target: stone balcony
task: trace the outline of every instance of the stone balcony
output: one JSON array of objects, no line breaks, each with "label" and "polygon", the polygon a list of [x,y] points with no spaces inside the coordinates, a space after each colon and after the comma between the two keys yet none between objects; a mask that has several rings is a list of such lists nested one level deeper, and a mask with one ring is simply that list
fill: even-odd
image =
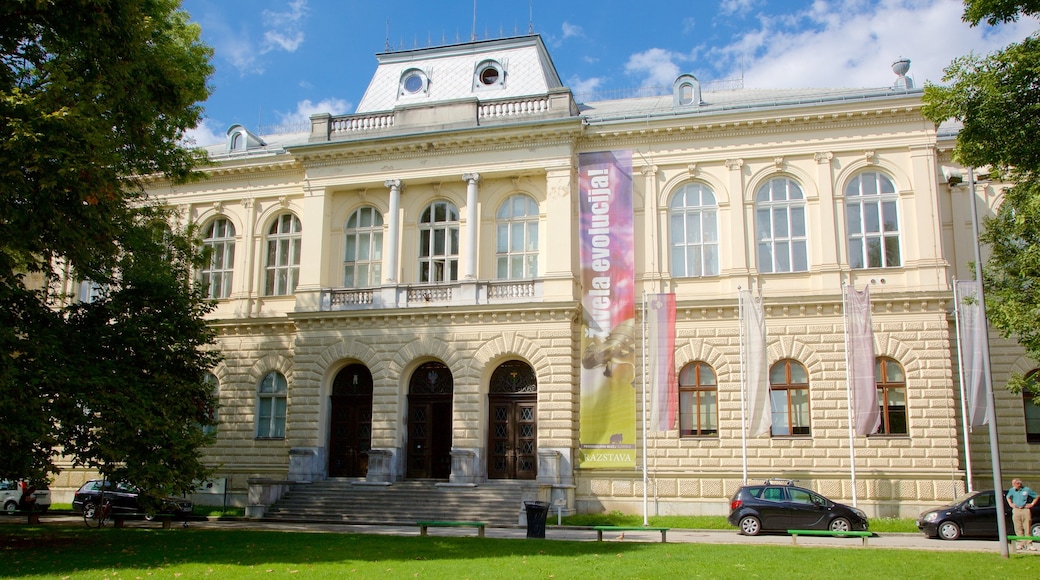
[{"label": "stone balcony", "polygon": [[540,302],[543,295],[543,284],[541,280],[498,280],[494,281],[465,281],[450,283],[387,286],[368,288],[344,288],[322,289],[320,299],[320,311],[342,311],[379,309],[485,305]]}]

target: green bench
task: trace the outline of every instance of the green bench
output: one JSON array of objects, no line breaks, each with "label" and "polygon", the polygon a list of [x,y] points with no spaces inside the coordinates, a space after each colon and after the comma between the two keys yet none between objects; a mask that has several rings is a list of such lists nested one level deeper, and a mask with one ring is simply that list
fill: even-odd
[{"label": "green bench", "polygon": [[416,523],[420,528],[420,536],[428,536],[428,528],[433,527],[473,527],[478,528],[478,537],[485,537],[486,522],[466,521],[420,521]]},{"label": "green bench", "polygon": [[1040,537],[1036,536],[1028,536],[1008,535],[1007,538],[1009,546],[1012,552],[1015,550],[1015,543],[1021,541],[1037,542],[1040,543]]},{"label": "green bench", "polygon": [[593,526],[593,529],[597,531],[597,541],[603,541],[603,532],[646,531],[657,531],[661,533],[661,542],[666,543],[666,533],[671,528],[663,527],[635,526],[616,526],[602,525],[600,526]]},{"label": "green bench", "polygon": [[791,535],[792,539],[792,543],[797,544],[797,539],[798,535],[817,536],[844,537],[860,537],[864,546],[868,545],[868,538],[872,536],[872,532],[866,531],[842,531],[820,530],[787,530],[787,533]]},{"label": "green bench", "polygon": [[[159,514],[133,513],[120,512],[111,514],[108,519],[112,521],[113,528],[124,528],[126,519],[142,519],[148,521],[160,521],[163,529],[168,529],[172,528],[172,523],[177,516],[174,514],[163,513]],[[188,522],[186,518],[183,522],[183,527],[188,528]]]}]

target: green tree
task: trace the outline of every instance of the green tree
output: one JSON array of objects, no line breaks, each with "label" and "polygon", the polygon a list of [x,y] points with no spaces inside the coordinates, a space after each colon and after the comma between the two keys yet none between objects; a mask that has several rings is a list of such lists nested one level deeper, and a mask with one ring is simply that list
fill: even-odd
[{"label": "green tree", "polygon": [[[983,269],[989,320],[1005,337],[1015,337],[1033,359],[1040,360],[1040,38],[1035,34],[988,56],[968,55],[954,60],[945,70],[943,86],[929,84],[924,88],[925,116],[937,123],[954,118],[962,123],[953,155],[961,164],[973,167],[989,166],[994,174],[1014,185],[1006,190],[996,216],[986,220],[980,238],[993,252]],[[991,25],[1039,14],[1040,1],[967,0],[964,19],[974,27],[984,20]],[[1013,378],[1008,387],[1017,393],[1026,386],[1021,376]]]},{"label": "green tree", "polygon": [[[0,477],[22,476],[43,477],[55,471],[54,452],[63,450],[78,462],[133,477],[146,488],[177,490],[184,478],[204,473],[196,449],[204,442],[198,428],[213,404],[204,397],[203,373],[216,361],[209,351],[213,339],[201,319],[209,307],[192,283],[192,265],[200,257],[187,231],[177,231],[167,213],[148,204],[140,179],[157,173],[179,182],[195,177],[194,168],[205,161],[204,152],[183,146],[186,131],[198,124],[208,91],[212,51],[200,42],[200,31],[180,8],[180,0],[8,0],[0,4]],[[69,277],[94,281],[107,290],[97,303],[70,305],[61,283]]]}]

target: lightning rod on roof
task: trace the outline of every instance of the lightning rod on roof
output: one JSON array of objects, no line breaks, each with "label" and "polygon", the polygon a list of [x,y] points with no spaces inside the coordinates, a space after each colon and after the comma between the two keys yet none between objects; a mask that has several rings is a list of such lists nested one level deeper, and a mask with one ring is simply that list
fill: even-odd
[{"label": "lightning rod on roof", "polygon": [[528,34],[534,34],[533,13],[533,0],[529,0],[529,23]]},{"label": "lightning rod on roof", "polygon": [[471,40],[476,42],[477,38],[476,21],[477,16],[477,0],[474,0],[473,7],[473,16],[472,33]]},{"label": "lightning rod on roof", "polygon": [[385,48],[385,52],[390,52],[389,35],[389,18],[387,18],[386,21],[386,27]]}]

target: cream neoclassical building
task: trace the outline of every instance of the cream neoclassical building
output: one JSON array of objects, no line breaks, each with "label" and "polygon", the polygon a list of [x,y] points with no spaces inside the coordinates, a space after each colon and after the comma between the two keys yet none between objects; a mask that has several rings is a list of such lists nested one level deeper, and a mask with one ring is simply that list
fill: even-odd
[{"label": "cream neoclassical building", "polygon": [[[704,84],[682,74],[667,95],[581,102],[563,85],[539,35],[378,54],[378,67],[354,115],[314,115],[309,133],[257,136],[239,125],[229,128],[227,144],[209,149],[214,163],[205,181],[186,185],[152,182],[151,191],[200,225],[215,257],[202,274],[219,304],[211,318],[226,360],[213,371],[220,402],[218,440],[208,455],[235,502],[245,503],[249,481],[312,481],[341,477],[383,484],[416,479],[478,485],[493,480],[526,482],[572,511],[641,510],[644,457],[656,513],[723,514],[747,464],[748,478],[788,477],[838,500],[852,497],[842,285],[870,286],[882,424],[879,434],[854,438],[856,497],[871,516],[908,516],[963,492],[967,480],[953,320],[952,279],[969,279],[973,250],[967,188],[944,179],[955,134],[940,130],[921,115],[922,92],[901,76],[874,90],[752,90]],[[590,289],[582,274],[582,159],[600,152],[621,152],[620,175],[630,181],[630,234],[615,256],[631,262],[636,329],[646,293],[675,293],[676,423],[643,439],[642,340],[638,330],[617,344],[616,356],[631,355],[634,440],[620,432],[601,442],[634,450],[634,465],[590,466],[583,454],[583,327]],[[738,288],[760,290],[764,301],[773,432],[743,440]],[[1010,372],[1035,368],[1014,344],[994,342],[993,361],[1004,472],[1034,480],[1040,473],[1031,457],[1040,426],[1026,423],[1035,413],[1001,387]],[[990,485],[986,437],[970,437],[976,484]],[[982,182],[983,211],[999,203],[999,187]]]}]

